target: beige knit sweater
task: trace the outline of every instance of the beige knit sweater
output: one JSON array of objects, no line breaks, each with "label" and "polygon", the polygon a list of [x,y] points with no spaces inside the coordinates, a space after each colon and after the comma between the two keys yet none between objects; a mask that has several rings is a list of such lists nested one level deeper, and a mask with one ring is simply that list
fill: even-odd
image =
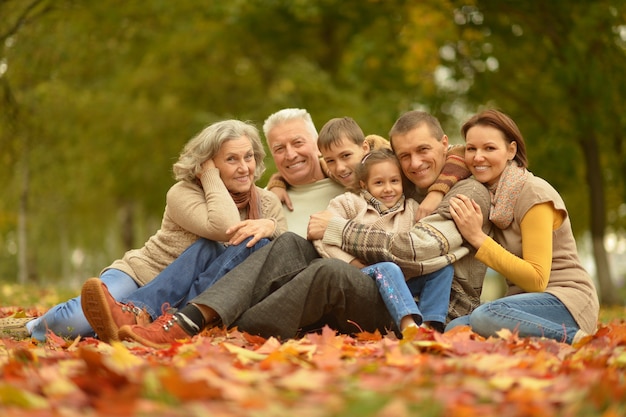
[{"label": "beige knit sweater", "polygon": [[[419,205],[415,200],[407,198],[403,207],[393,212],[382,215],[361,196],[351,192],[345,192],[345,193],[331,200],[327,209],[332,213],[344,219],[353,221],[360,224],[371,224],[376,223],[380,229],[390,232],[407,231],[411,229],[416,222],[415,217]],[[338,246],[326,244],[321,240],[315,240],[314,244],[318,252],[322,257],[339,259],[349,263],[357,257],[343,250]],[[411,270],[403,271],[407,280],[415,275],[406,275],[411,273]]]},{"label": "beige knit sweater", "polygon": [[[167,192],[165,209],[160,229],[148,239],[142,248],[130,250],[120,259],[115,261],[101,272],[111,268],[122,270],[129,275],[141,286],[151,281],[186,249],[200,237],[221,242],[229,241],[225,230],[247,217],[247,210],[239,211],[219,175],[219,170],[215,168],[205,171],[200,179],[202,186],[185,181],[178,181]],[[272,238],[276,237],[287,230],[287,224],[280,201],[275,194],[258,187],[256,188],[260,198],[261,218],[276,219],[277,226]]]},{"label": "beige knit sweater", "polygon": [[483,213],[483,229],[487,234],[491,234],[491,225],[488,218],[490,199],[488,189],[474,179],[465,179],[454,185],[444,197],[436,212],[420,220],[408,231],[395,233],[382,229],[376,222],[370,225],[361,225],[354,221],[349,221],[336,216],[330,221],[323,239],[324,243],[338,246],[369,264],[384,261],[392,261],[399,265],[404,271],[408,271],[411,277],[436,271],[450,264],[454,264],[454,273],[448,317],[449,320],[468,314],[479,305],[486,268],[484,264],[475,258],[475,250],[462,237],[449,213],[449,199],[458,194],[467,195],[478,203]]},{"label": "beige knit sweater", "polygon": [[[569,216],[565,204],[557,191],[546,181],[529,173],[529,177],[521,191],[514,209],[514,216],[513,221],[509,227],[503,230],[494,227],[494,240],[511,253],[521,258],[523,258],[520,223],[530,208],[540,203],[551,202],[555,209],[566,215],[560,227],[553,232],[552,263],[549,280],[545,292],[552,294],[558,298],[567,308],[582,330],[593,334],[596,330],[599,311],[599,303],[596,288],[589,274],[583,267],[579,258]],[[507,280],[508,285],[507,296],[525,292],[521,288]],[[483,251],[479,250],[477,256],[482,259]]]}]

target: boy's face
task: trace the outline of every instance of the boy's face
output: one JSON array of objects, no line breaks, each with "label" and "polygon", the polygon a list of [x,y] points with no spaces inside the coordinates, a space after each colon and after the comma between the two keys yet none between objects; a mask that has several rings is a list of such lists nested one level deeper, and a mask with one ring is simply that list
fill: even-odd
[{"label": "boy's face", "polygon": [[345,187],[349,187],[354,185],[356,180],[354,171],[356,167],[361,161],[363,157],[369,150],[369,144],[365,141],[360,145],[358,145],[343,136],[338,143],[326,148],[320,150],[327,166],[330,176]]}]

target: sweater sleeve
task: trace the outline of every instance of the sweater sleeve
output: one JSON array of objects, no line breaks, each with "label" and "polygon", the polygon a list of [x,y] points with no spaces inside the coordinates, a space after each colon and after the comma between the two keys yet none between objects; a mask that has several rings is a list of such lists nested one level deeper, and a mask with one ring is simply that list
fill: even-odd
[{"label": "sweater sleeve", "polygon": [[278,197],[272,192],[257,187],[257,190],[261,198],[261,207],[262,217],[268,219],[272,219],[277,223],[271,239],[275,239],[276,238],[288,230],[287,222],[282,205]]},{"label": "sweater sleeve", "polygon": [[180,182],[176,184],[168,191],[167,196],[166,216],[182,228],[196,235],[215,241],[228,241],[226,230],[240,221],[239,211],[219,175],[219,169],[209,169],[203,173],[201,179],[202,187],[186,182]]},{"label": "sweater sleeve", "polygon": [[559,214],[549,202],[536,205],[529,209],[520,224],[522,239],[522,248],[523,258],[518,257],[510,252],[489,237],[477,251],[476,257],[481,261],[505,277],[510,281],[527,292],[542,292],[546,289],[550,276],[552,260],[552,249],[553,229],[560,224]]},{"label": "sweater sleeve", "polygon": [[[469,247],[460,234],[449,214],[449,198],[459,193],[464,194],[475,200],[480,206],[487,220],[490,201],[489,193],[485,187],[473,180],[458,182],[453,191],[445,196],[436,213],[425,217],[415,224],[409,231],[393,232],[386,231],[379,224],[365,225],[334,218],[330,222],[323,242],[339,246],[345,251],[369,264],[385,261],[393,261],[412,276],[423,275],[440,269],[471,253]],[[489,230],[488,221],[485,220],[484,229]],[[341,233],[336,232],[341,228]]]},{"label": "sweater sleeve", "polygon": [[438,191],[446,195],[452,187],[459,181],[470,177],[471,173],[466,164],[464,158],[465,149],[464,145],[454,145],[449,148],[446,159],[446,162],[440,174],[434,184],[429,187],[427,191]]}]

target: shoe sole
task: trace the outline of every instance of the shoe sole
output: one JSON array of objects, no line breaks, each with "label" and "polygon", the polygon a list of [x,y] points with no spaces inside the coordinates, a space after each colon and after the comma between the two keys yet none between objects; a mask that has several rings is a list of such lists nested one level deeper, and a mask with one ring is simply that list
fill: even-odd
[{"label": "shoe sole", "polygon": [[123,340],[134,341],[141,344],[145,346],[151,347],[155,349],[165,349],[170,347],[170,344],[163,344],[155,343],[138,335],[133,332],[132,327],[128,325],[125,325],[120,328],[118,332],[118,336]]},{"label": "shoe sole", "polygon": [[90,278],[83,286],[81,292],[81,304],[83,312],[89,323],[97,335],[99,339],[107,343],[120,340],[118,334],[119,329],[115,323],[108,305],[101,280],[97,278]]},{"label": "shoe sole", "polygon": [[35,319],[33,317],[23,318],[8,317],[0,319],[0,337],[7,336],[16,338],[21,339],[26,338],[31,336],[25,324]]}]

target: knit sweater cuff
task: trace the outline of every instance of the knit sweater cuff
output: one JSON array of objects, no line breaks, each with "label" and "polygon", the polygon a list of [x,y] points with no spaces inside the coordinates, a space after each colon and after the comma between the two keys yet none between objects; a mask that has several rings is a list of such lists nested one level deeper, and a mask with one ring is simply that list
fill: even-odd
[{"label": "knit sweater cuff", "polygon": [[[218,168],[212,168],[205,170],[202,174],[200,178],[200,182],[202,183],[205,190],[214,189],[211,187],[220,186],[220,185],[224,186],[220,176],[220,172]],[[210,185],[210,187],[206,187],[206,185]]]},{"label": "knit sweater cuff", "polygon": [[343,231],[347,224],[348,224],[348,220],[344,219],[340,217],[333,217],[329,222],[323,238],[323,243],[330,245],[333,245],[338,247],[342,247],[343,239]]},{"label": "knit sweater cuff", "polygon": [[435,191],[439,191],[446,195],[453,186],[461,180],[468,178],[471,174],[465,163],[464,159],[462,157],[455,155],[448,155],[444,166],[441,173],[433,185],[428,188],[428,192]]}]

